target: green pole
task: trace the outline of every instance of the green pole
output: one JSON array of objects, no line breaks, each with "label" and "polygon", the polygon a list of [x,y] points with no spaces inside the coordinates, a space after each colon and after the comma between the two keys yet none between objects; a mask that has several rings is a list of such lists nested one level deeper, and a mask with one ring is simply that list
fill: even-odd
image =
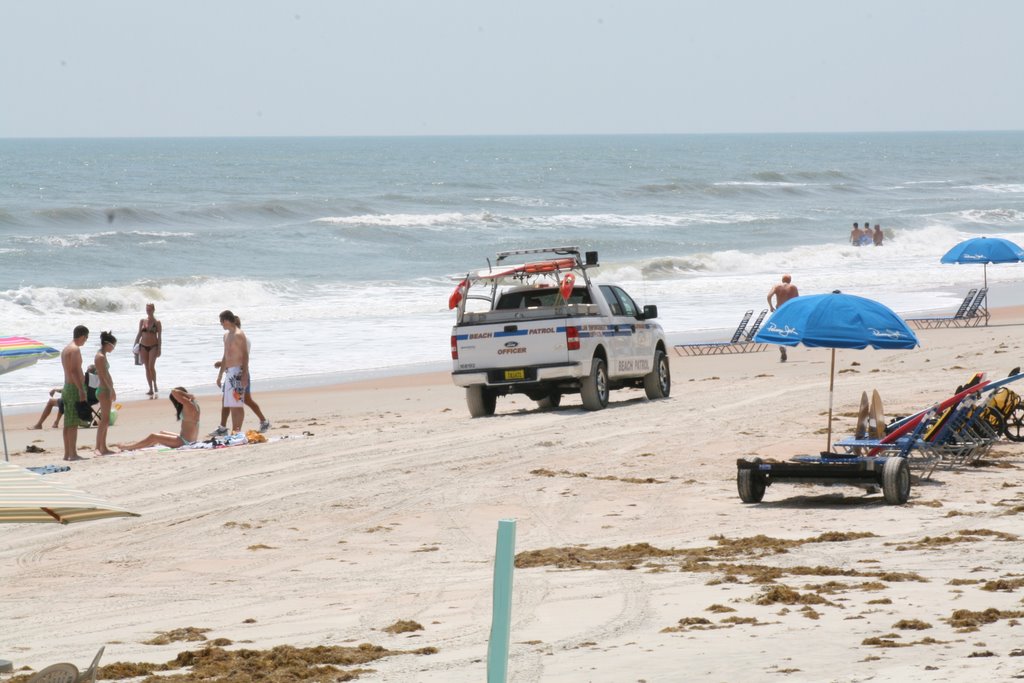
[{"label": "green pole", "polygon": [[492,623],[488,646],[487,667],[487,683],[506,683],[507,679],[508,656],[510,640],[510,629],[515,548],[516,521],[512,519],[499,520],[494,570]]}]

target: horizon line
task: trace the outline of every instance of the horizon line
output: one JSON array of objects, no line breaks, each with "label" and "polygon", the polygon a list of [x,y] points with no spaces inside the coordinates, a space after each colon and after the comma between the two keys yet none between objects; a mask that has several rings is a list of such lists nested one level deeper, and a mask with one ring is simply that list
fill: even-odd
[{"label": "horizon line", "polygon": [[300,135],[278,134],[228,135],[208,134],[186,135],[109,135],[89,136],[83,135],[29,136],[0,136],[1,141],[34,140],[190,140],[213,139],[395,139],[422,138],[533,138],[556,137],[677,137],[755,136],[848,135],[944,134],[1015,133],[1024,132],[1024,129],[902,129],[898,130],[858,131],[728,131],[692,133],[672,132],[644,133],[631,132],[615,133],[445,133],[423,134],[400,133],[388,134],[316,134]]}]

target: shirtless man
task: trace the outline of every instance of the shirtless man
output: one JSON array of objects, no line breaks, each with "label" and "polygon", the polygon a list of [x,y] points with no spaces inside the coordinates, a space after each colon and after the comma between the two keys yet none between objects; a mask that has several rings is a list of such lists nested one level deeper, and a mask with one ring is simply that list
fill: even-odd
[{"label": "shirtless man", "polygon": [[[779,307],[791,299],[798,297],[799,293],[797,287],[791,283],[791,276],[788,274],[783,274],[781,283],[774,286],[768,295],[767,300],[770,308],[773,312]],[[786,362],[787,358],[785,347],[780,345],[780,362]],[[773,296],[776,302],[773,304]]]},{"label": "shirtless man", "polygon": [[855,222],[851,231],[849,239],[851,244],[854,246],[860,246],[860,239],[862,234],[858,223]]},{"label": "shirtless man", "polygon": [[224,351],[221,361],[221,368],[224,373],[223,392],[223,406],[229,410],[231,416],[233,433],[240,432],[244,418],[244,405],[245,391],[249,381],[249,357],[245,334],[236,323],[236,316],[229,310],[224,310],[219,317],[221,325],[226,332],[224,336]]},{"label": "shirtless man", "polygon": [[82,362],[81,347],[88,341],[89,331],[87,327],[80,325],[74,328],[72,341],[61,351],[61,358],[64,374],[64,383],[61,394],[64,410],[64,419],[63,436],[65,461],[85,460],[77,452],[77,429],[83,423],[79,416],[80,404],[84,404],[86,412],[91,414],[87,400],[84,374],[82,370]]}]

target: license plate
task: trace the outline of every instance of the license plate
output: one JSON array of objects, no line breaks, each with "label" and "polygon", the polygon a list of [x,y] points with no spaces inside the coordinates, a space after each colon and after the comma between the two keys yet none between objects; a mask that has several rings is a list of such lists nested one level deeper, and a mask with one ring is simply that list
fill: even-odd
[{"label": "license plate", "polygon": [[515,369],[513,370],[504,370],[504,376],[505,380],[521,380],[525,379],[525,369]]}]

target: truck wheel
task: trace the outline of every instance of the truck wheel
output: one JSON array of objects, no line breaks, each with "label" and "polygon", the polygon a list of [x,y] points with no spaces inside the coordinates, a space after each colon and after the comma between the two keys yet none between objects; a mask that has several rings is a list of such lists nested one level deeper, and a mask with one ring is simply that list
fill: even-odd
[{"label": "truck wheel", "polygon": [[466,396],[467,404],[471,417],[484,417],[493,415],[496,407],[496,394],[484,385],[473,385],[466,388]]},{"label": "truck wheel", "polygon": [[906,458],[902,457],[891,457],[884,464],[882,473],[883,495],[886,503],[893,505],[901,505],[906,503],[909,498],[911,484],[910,473]]},{"label": "truck wheel", "polygon": [[553,391],[545,397],[537,400],[538,406],[540,409],[544,410],[556,408],[560,405],[561,397],[561,393],[557,391]]},{"label": "truck wheel", "polygon": [[609,388],[607,372],[605,362],[602,358],[597,357],[592,360],[592,366],[590,374],[581,380],[581,395],[583,406],[586,410],[600,410],[605,408],[608,402]]},{"label": "truck wheel", "polygon": [[747,503],[759,503],[763,498],[766,488],[766,484],[762,475],[750,469],[739,469],[737,475],[737,489],[742,502]]},{"label": "truck wheel", "polygon": [[646,395],[648,399],[652,400],[669,397],[671,387],[671,381],[669,360],[663,350],[659,349],[655,352],[654,363],[654,370],[644,377],[644,386]]}]

